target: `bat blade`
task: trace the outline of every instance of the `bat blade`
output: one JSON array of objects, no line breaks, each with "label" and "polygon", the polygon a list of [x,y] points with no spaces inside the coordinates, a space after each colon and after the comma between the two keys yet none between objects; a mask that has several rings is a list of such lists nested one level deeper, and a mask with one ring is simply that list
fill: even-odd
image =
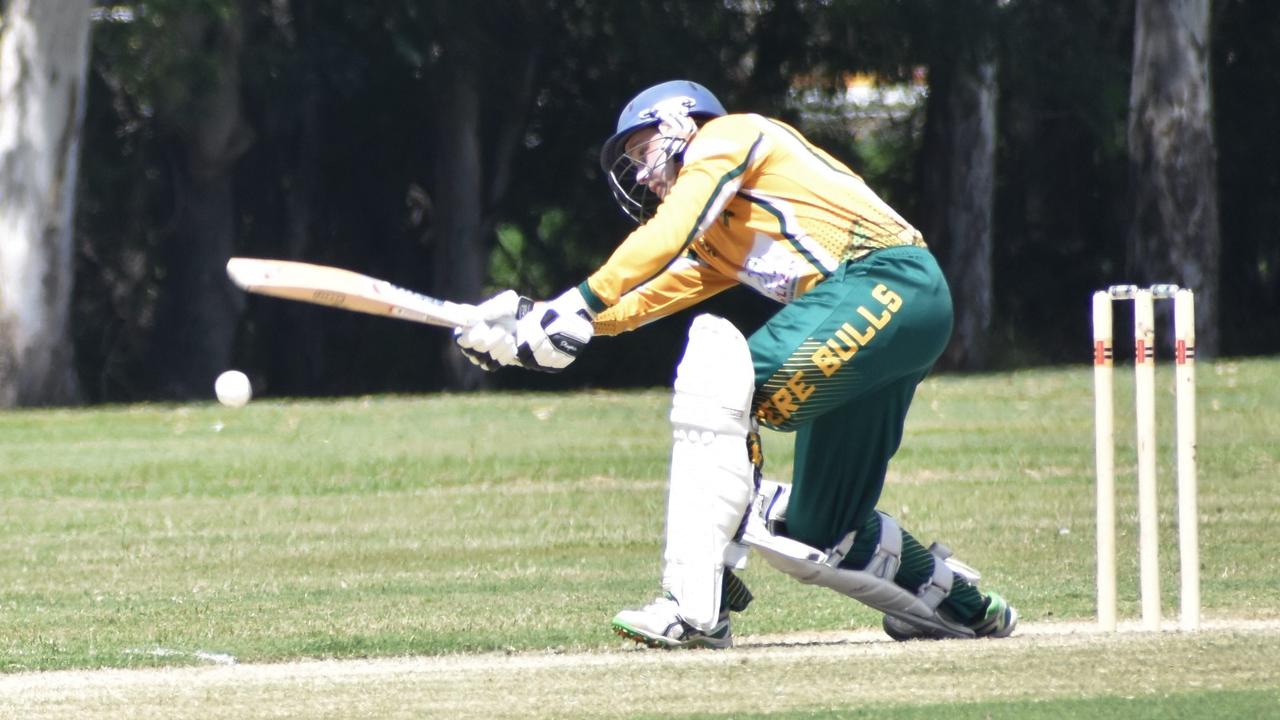
[{"label": "bat blade", "polygon": [[441,300],[400,287],[389,282],[341,268],[302,262],[260,258],[232,257],[225,266],[229,277],[241,289],[252,293],[450,328],[468,327],[478,321],[478,311],[474,305]]}]

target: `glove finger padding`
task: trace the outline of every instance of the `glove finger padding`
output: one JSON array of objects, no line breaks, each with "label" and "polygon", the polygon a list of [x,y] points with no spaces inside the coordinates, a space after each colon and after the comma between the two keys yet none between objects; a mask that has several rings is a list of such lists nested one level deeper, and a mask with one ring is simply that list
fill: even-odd
[{"label": "glove finger padding", "polygon": [[514,322],[509,329],[498,324],[493,325],[481,322],[466,328],[454,329],[454,340],[462,354],[471,362],[487,371],[495,371],[501,364],[495,356],[495,351],[504,344],[512,346],[509,353],[514,353]]},{"label": "glove finger padding", "polygon": [[461,354],[473,364],[478,366],[487,371],[493,371],[498,367],[497,363],[486,353],[479,352],[474,349],[467,337],[475,326],[467,328],[454,328],[453,333],[453,340],[458,347]]},{"label": "glove finger padding", "polygon": [[501,358],[515,358],[515,330],[517,321],[533,307],[533,301],[511,290],[507,290],[478,305],[482,320],[469,327],[454,329],[453,338],[461,352],[469,361],[487,371],[494,371],[506,363]]},{"label": "glove finger padding", "polygon": [[594,332],[590,315],[585,310],[564,314],[551,307],[535,307],[535,310],[527,315],[516,324],[516,353],[519,363],[526,368],[549,372],[559,372],[575,360],[589,342]]}]

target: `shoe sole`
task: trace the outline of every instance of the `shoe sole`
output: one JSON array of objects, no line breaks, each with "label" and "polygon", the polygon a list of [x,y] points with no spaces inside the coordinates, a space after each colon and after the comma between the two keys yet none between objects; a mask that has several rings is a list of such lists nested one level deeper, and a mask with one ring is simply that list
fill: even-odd
[{"label": "shoe sole", "polygon": [[631,640],[653,649],[675,650],[680,649],[725,649],[731,646],[731,638],[724,644],[719,644],[715,639],[705,637],[685,642],[672,640],[668,638],[658,638],[642,632],[624,624],[613,622],[614,633],[625,639]]}]

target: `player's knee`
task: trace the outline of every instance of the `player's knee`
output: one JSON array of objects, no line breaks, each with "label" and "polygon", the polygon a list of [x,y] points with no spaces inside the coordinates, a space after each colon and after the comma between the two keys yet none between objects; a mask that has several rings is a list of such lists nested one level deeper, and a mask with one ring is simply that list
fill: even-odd
[{"label": "player's knee", "polygon": [[671,417],[673,424],[681,427],[744,438],[752,426],[750,411],[754,387],[754,371],[749,348],[745,338],[728,320],[704,313],[695,318],[690,328],[686,350],[677,369],[673,407]]}]

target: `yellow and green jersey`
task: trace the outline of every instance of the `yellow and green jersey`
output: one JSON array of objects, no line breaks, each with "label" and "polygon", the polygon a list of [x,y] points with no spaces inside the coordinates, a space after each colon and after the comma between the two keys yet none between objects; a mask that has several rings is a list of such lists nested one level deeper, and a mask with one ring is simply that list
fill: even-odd
[{"label": "yellow and green jersey", "polygon": [[606,262],[579,287],[597,312],[595,332],[610,335],[630,330],[690,306],[738,283],[780,302],[789,304],[836,271],[844,262],[885,247],[925,245],[920,233],[871,191],[860,177],[784,123],[755,114],[734,114],[707,121],[687,147],[680,173],[652,219],[629,235]]}]

